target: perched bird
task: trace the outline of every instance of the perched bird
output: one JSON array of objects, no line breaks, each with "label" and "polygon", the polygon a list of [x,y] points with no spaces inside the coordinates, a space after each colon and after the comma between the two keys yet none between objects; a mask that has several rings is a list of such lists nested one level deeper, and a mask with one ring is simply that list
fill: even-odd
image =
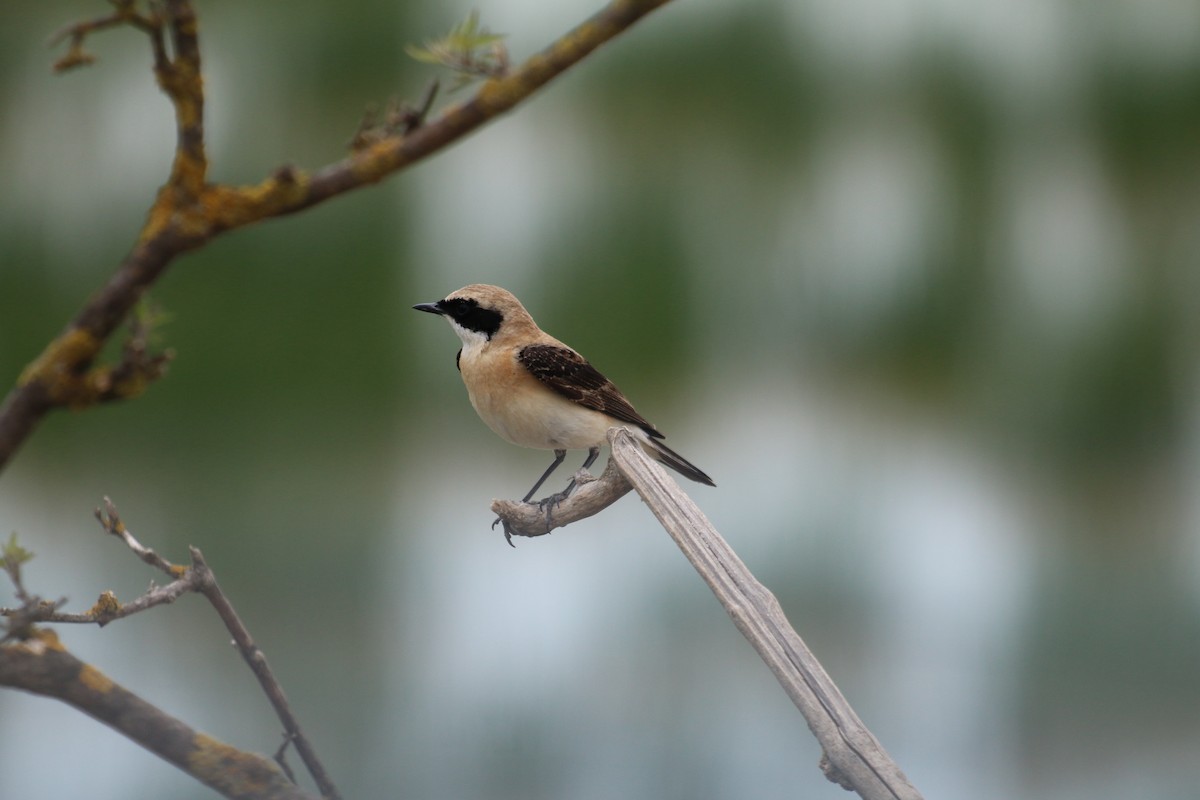
[{"label": "perched bird", "polygon": [[[526,503],[564,459],[567,450],[587,449],[585,469],[595,462],[610,427],[625,425],[639,440],[644,450],[652,457],[693,481],[716,486],[708,475],[662,443],[663,434],[637,412],[616,386],[571,348],[540,329],[516,297],[501,287],[473,283],[434,303],[417,304],[414,309],[444,316],[463,343],[456,361],[473,406],[485,423],[502,438],[521,446],[555,451],[555,459],[522,500]],[[564,491],[539,501],[544,509],[563,500],[575,486],[573,479]]]}]

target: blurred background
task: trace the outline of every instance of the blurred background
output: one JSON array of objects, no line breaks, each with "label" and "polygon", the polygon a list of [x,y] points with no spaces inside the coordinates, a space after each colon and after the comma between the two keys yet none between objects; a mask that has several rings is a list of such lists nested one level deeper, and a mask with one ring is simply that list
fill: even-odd
[{"label": "blurred background", "polygon": [[[819,750],[798,713],[643,506],[631,496],[597,517],[510,550],[491,525],[490,500],[523,495],[550,456],[505,445],[474,416],[453,365],[459,343],[444,323],[409,309],[471,282],[499,283],[519,295],[542,326],[589,356],[719,487],[684,486],[769,589],[867,723],[927,798],[1195,798],[1200,777],[1200,359],[1200,5],[1192,0],[680,0],[655,13],[516,111],[408,173],[299,215],[227,235],[175,263],[151,294],[170,317],[161,339],[179,354],[166,378],[135,402],[48,418],[0,478],[0,527],[38,554],[25,571],[29,589],[85,609],[106,588],[129,601],[158,578],[97,527],[90,512],[108,494],[141,540],[176,561],[199,545],[273,665],[346,798],[845,798],[816,768]],[[0,35],[0,378],[9,385],[126,254],[171,160],[174,127],[142,34],[118,29],[91,38],[94,67],[55,77],[46,37],[64,23],[109,11],[106,2],[75,0],[10,9]],[[473,7],[463,3],[209,2],[200,11],[212,180],[251,184],[286,161],[311,169],[341,158],[365,108],[397,95],[415,101],[436,70],[408,59],[403,47],[442,34]],[[164,709],[237,746],[273,753],[280,728],[214,615],[197,597],[102,629],[59,629],[71,650]],[[213,794],[94,721],[51,700],[0,692],[0,798],[208,798]],[[597,9],[598,3],[495,0],[475,5],[518,62]]]}]

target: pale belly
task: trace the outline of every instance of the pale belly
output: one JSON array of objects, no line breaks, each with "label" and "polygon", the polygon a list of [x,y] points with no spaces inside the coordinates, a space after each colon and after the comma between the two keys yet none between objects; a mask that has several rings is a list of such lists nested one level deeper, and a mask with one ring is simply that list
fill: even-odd
[{"label": "pale belly", "polygon": [[510,442],[522,446],[541,449],[587,449],[605,444],[607,429],[617,423],[606,415],[578,405],[562,397],[548,388],[536,386],[534,391],[526,391],[514,394],[508,387],[488,387],[469,393],[472,404],[483,421],[500,436]]}]

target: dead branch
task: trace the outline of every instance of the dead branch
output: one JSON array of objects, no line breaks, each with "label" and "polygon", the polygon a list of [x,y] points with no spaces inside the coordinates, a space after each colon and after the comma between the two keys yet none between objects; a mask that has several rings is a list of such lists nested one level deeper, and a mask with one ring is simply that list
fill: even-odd
[{"label": "dead branch", "polygon": [[609,429],[612,459],[720,601],[737,626],[767,664],[804,717],[825,752],[820,764],[828,779],[856,792],[865,800],[918,800],[922,797],[868,729],[863,724],[827,673],[791,626],[773,594],[754,577],[695,504],[660,466],[648,457],[629,432],[622,428]]},{"label": "dead branch", "polygon": [[601,479],[591,479],[560,504],[547,511],[536,504],[502,500],[493,501],[492,508],[512,535],[538,536],[598,512],[634,488],[716,596],[799,709],[824,750],[819,767],[831,781],[856,792],[865,800],[920,800],[921,796],[858,716],[786,618],[776,598],[752,574],[697,507],[660,465],[649,457],[626,428],[616,426],[607,432],[613,454]]},{"label": "dead branch", "polygon": [[[191,564],[187,566],[174,564],[139,542],[126,527],[113,503],[106,496],[104,508],[95,510],[95,516],[108,533],[120,539],[142,561],[172,578],[171,583],[161,587],[154,586],[131,603],[121,604],[112,592],[105,592],[88,612],[76,614],[58,612],[61,603],[48,603],[28,594],[22,585],[17,584],[23,605],[16,609],[0,609],[0,615],[9,619],[10,636],[19,631],[27,636],[36,622],[67,623],[93,623],[101,626],[159,605],[168,604],[187,593],[199,593],[209,601],[233,638],[233,643],[255,676],[284,727],[284,741],[275,758],[285,770],[282,757],[288,746],[294,746],[324,798],[338,800],[339,793],[303,730],[267,660],[222,590],[199,549],[190,547]],[[9,571],[16,583],[20,576]]]},{"label": "dead branch", "polygon": [[550,508],[544,508],[535,503],[499,499],[492,502],[491,509],[505,526],[506,536],[534,537],[547,534],[555,529],[594,515],[624,496],[632,488],[611,458],[599,480],[582,468],[575,474],[576,488],[568,498]]},{"label": "dead branch", "polygon": [[197,731],[120,686],[94,667],[78,659],[66,650],[52,631],[36,630],[30,638],[0,645],[0,685],[60,700],[97,719],[231,800],[314,800],[313,796],[296,786],[272,760],[259,754],[242,751]]}]

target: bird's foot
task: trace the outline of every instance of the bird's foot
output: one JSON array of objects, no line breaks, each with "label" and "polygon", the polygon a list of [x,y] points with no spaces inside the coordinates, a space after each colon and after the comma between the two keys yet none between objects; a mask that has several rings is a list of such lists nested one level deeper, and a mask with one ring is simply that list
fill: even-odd
[{"label": "bird's foot", "polygon": [[544,511],[560,504],[567,498],[569,492],[563,491],[546,497],[536,502],[537,507]]},{"label": "bird's foot", "polygon": [[491,527],[493,531],[497,524],[503,524],[503,531],[507,542],[510,546],[515,548],[515,545],[512,540],[512,531],[508,522],[501,517],[497,517],[492,523]]},{"label": "bird's foot", "polygon": [[[597,480],[594,476],[585,469],[581,468],[576,474],[574,478],[563,491],[548,496],[532,503],[543,513],[547,534],[553,526],[552,515],[553,509],[559,505],[568,498],[576,487]],[[498,525],[502,525],[507,542],[514,547],[512,540],[513,532],[508,522],[501,517],[497,517],[492,524],[492,530]]]},{"label": "bird's foot", "polygon": [[569,495],[570,491],[569,489],[546,497],[536,502],[537,507],[548,515],[551,510],[556,506],[562,503]]},{"label": "bird's foot", "polygon": [[573,485],[563,491],[546,497],[536,503],[537,507],[543,512],[547,529],[548,531],[552,525],[552,510],[558,505],[568,498]]}]

